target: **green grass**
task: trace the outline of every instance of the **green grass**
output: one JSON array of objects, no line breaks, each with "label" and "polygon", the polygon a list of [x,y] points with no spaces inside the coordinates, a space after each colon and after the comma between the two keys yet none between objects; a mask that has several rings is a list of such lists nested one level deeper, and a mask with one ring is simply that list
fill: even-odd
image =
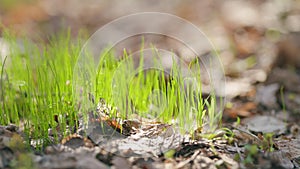
[{"label": "green grass", "polygon": [[[10,45],[10,55],[6,57],[6,62],[2,64],[1,79],[1,107],[0,124],[5,125],[11,123],[23,126],[29,140],[39,139],[43,139],[43,143],[48,140],[48,128],[54,128],[59,125],[63,135],[69,134],[66,128],[68,122],[71,127],[77,118],[76,105],[73,101],[71,80],[76,58],[79,54],[80,50],[80,45],[75,43],[70,43],[70,34],[64,35],[66,37],[60,38],[52,39],[50,44],[39,46],[30,42],[23,38],[20,46],[14,37],[8,34],[3,35]],[[54,119],[58,116],[58,120]]]},{"label": "green grass", "polygon": [[[59,141],[59,135],[65,136],[73,132],[72,126],[78,127],[77,122],[80,113],[86,115],[85,109],[79,109],[85,106],[78,100],[74,86],[74,68],[81,51],[82,45],[81,40],[72,41],[69,33],[64,33],[60,34],[54,38],[49,38],[50,43],[46,44],[42,43],[33,43],[25,38],[18,40],[9,33],[6,32],[2,35],[10,45],[10,53],[5,60],[0,62],[1,69],[0,124],[5,125],[12,123],[22,126],[26,134],[28,142],[35,140],[41,140],[37,143],[41,146],[45,145],[49,142],[48,129],[52,127],[55,137],[55,141]],[[95,76],[92,80],[93,86],[91,93],[95,98],[96,102],[102,98],[115,109],[110,115],[112,116],[119,116],[123,119],[129,119],[137,116],[152,119],[166,123],[175,123],[180,127],[182,132],[188,132],[192,133],[195,127],[201,128],[207,122],[213,131],[220,121],[216,106],[216,99],[214,93],[206,100],[202,98],[201,87],[200,67],[198,67],[199,72],[193,72],[194,79],[189,79],[183,76],[177,64],[173,64],[170,76],[165,76],[165,71],[160,63],[159,59],[155,60],[160,71],[156,69],[148,70],[146,74],[142,69],[145,62],[141,53],[138,69],[134,68],[134,61],[130,55],[124,50],[123,60],[117,60],[112,49],[101,57],[98,68],[95,72]],[[194,80],[194,86],[187,82],[190,80]],[[87,97],[87,93],[83,93],[83,97]],[[157,54],[153,48],[154,55]],[[197,66],[198,64],[188,66]]]},{"label": "green grass", "polygon": [[[191,84],[185,87],[184,84],[185,79],[181,74],[176,64],[173,65],[173,68],[170,73],[170,77],[159,63],[159,59],[157,62],[156,69],[151,69],[143,70],[143,58],[141,55],[141,60],[137,69],[133,68],[134,62],[125,50],[124,54],[125,58],[121,61],[115,60],[113,55],[110,54],[103,57],[100,63],[98,74],[104,76],[98,76],[96,88],[97,94],[118,108],[119,111],[123,118],[130,118],[137,113],[141,117],[153,119],[168,123],[177,118],[182,120],[178,120],[180,128],[191,128],[196,118],[197,120],[197,125],[201,126],[203,121],[202,120],[205,113],[204,106],[200,89],[192,89]],[[103,65],[103,63],[108,63],[111,65]],[[197,85],[201,88],[201,83]]]}]

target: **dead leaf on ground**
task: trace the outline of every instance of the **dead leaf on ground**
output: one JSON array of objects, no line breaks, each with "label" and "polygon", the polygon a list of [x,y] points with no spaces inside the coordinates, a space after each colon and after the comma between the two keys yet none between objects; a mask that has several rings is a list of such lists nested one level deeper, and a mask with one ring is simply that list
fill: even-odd
[{"label": "dead leaf on ground", "polygon": [[300,51],[300,32],[293,32],[291,33],[290,33],[283,38],[283,40],[278,43],[279,52],[279,56],[277,62],[278,65],[281,66],[287,66],[285,65],[300,67],[300,59],[299,55]]},{"label": "dead leaf on ground", "polygon": [[273,69],[269,75],[268,79],[266,83],[268,84],[277,83],[283,86],[286,92],[287,91],[299,93],[300,93],[300,78],[296,71],[287,69],[286,69],[277,68]]},{"label": "dead leaf on ground", "polygon": [[231,108],[226,108],[224,114],[225,112],[225,117],[226,115],[229,116],[231,118],[235,119],[238,117],[236,116],[243,117],[247,117],[252,116],[257,107],[256,103],[252,102],[240,103],[234,102]]},{"label": "dead leaf on ground", "polygon": [[283,151],[283,152],[287,153],[291,160],[299,159],[300,157],[300,139],[281,139],[275,142],[279,150]]},{"label": "dead leaf on ground", "polygon": [[283,121],[279,120],[276,118],[270,116],[266,116],[264,115],[262,116],[256,116],[249,118],[243,120],[245,121],[243,121],[245,125],[251,131],[259,133],[273,133],[277,135],[283,134],[287,130],[286,125]]},{"label": "dead leaf on ground", "polygon": [[276,83],[265,86],[259,86],[257,90],[256,101],[258,103],[268,108],[275,109],[279,108],[278,107],[277,99],[276,94],[278,91],[280,87],[279,84]]},{"label": "dead leaf on ground", "polygon": [[281,151],[275,151],[277,152],[273,152],[269,154],[270,158],[274,161],[272,162],[276,162],[276,164],[282,167],[287,169],[291,169],[294,168],[293,162],[292,164],[290,157],[289,159],[288,153],[287,155],[285,152]]},{"label": "dead leaf on ground", "polygon": [[130,169],[132,167],[128,161],[127,159],[121,157],[115,156],[112,161],[112,164],[117,168]]}]

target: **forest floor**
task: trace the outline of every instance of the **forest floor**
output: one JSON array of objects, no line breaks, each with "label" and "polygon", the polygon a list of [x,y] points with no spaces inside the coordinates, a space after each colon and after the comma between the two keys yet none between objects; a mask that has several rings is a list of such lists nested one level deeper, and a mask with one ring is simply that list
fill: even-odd
[{"label": "forest floor", "polygon": [[[299,1],[287,1],[284,6],[281,2],[265,1],[244,1],[240,2],[232,1],[224,2],[214,1],[210,3],[196,2],[194,6],[201,6],[202,10],[177,2],[171,5],[167,11],[161,5],[153,6],[144,2],[148,8],[139,3],[141,9],[158,9],[162,12],[171,12],[199,25],[220,50],[220,57],[223,64],[226,77],[226,92],[227,102],[223,112],[222,123],[223,128],[228,128],[230,132],[222,130],[217,130],[214,139],[199,138],[193,139],[178,133],[175,127],[160,123],[139,124],[139,129],[134,134],[126,135],[116,132],[106,137],[101,132],[106,126],[101,126],[94,120],[98,117],[90,117],[90,127],[87,137],[79,134],[75,134],[61,140],[60,144],[54,144],[43,148],[42,152],[28,151],[22,145],[24,134],[16,125],[0,126],[0,168],[30,168],[34,167],[54,169],[59,168],[209,168],[273,168],[300,168],[300,8]],[[60,29],[64,26],[69,25],[75,34],[81,27],[87,26],[91,32],[110,19],[127,14],[120,8],[130,8],[128,4],[121,2],[106,15],[98,9],[94,9],[84,16],[84,11],[90,8],[86,4],[81,6],[77,4],[59,5],[60,2],[44,1],[48,4],[20,5],[18,9],[12,8],[5,13],[0,13],[0,21],[16,30],[22,28],[30,35],[32,30],[36,30],[50,34]],[[76,7],[80,14],[76,15],[69,10],[65,10],[66,6]],[[30,8],[34,14],[27,14],[17,15],[17,11],[27,11],[22,8],[26,9]],[[58,24],[60,17],[64,17],[66,25]],[[93,16],[103,16],[102,21],[96,22]],[[221,14],[208,14],[210,9]],[[201,13],[199,17],[192,15],[194,13]],[[110,5],[105,3],[101,7],[107,7]],[[34,20],[34,23],[27,23],[28,20]],[[55,10],[50,10],[55,6],[59,7]],[[79,17],[91,18],[85,20]],[[38,38],[32,35],[31,39]],[[242,12],[247,10],[247,14]],[[160,43],[168,43],[164,41]]]}]

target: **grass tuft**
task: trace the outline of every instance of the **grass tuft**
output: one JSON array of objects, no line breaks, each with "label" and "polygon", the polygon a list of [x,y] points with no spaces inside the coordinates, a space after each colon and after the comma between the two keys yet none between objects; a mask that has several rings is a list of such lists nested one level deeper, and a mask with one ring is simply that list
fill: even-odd
[{"label": "grass tuft", "polygon": [[[79,114],[88,112],[79,112],[81,105],[76,99],[73,83],[74,69],[77,59],[80,54],[82,46],[81,40],[72,41],[69,33],[64,33],[54,38],[49,38],[49,43],[40,45],[27,40],[26,38],[18,39],[7,32],[2,35],[9,44],[10,48],[9,55],[1,63],[1,84],[0,125],[6,125],[12,123],[16,124],[22,127],[26,134],[28,143],[35,143],[37,148],[41,148],[51,142],[57,142],[63,137],[74,132],[77,127]],[[112,50],[104,52],[101,57],[98,68],[95,72],[96,76],[91,82],[95,84],[91,94],[94,96],[93,100],[97,102],[98,100],[103,99],[112,106],[114,111],[110,112],[111,117],[118,117],[122,119],[128,119],[138,117],[151,119],[165,123],[176,123],[180,127],[182,132],[187,132],[191,133],[197,128],[201,127],[207,122],[212,129],[215,129],[220,120],[219,114],[216,107],[216,98],[213,93],[208,99],[202,98],[201,85],[200,67],[192,72],[192,76],[187,77],[182,74],[180,65],[174,62],[171,70],[168,73],[163,67],[157,50],[153,46],[153,51],[155,68],[144,70],[144,57],[142,53],[137,67],[130,54],[124,49],[123,60],[118,60]],[[48,136],[49,134],[54,136],[54,140]],[[208,116],[209,121],[206,120]]]}]

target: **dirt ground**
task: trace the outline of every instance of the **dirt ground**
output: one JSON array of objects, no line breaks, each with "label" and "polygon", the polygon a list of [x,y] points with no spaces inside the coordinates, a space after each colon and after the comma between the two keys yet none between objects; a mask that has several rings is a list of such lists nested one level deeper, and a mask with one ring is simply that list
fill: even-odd
[{"label": "dirt ground", "polygon": [[[193,140],[177,133],[175,127],[159,123],[150,125],[143,124],[140,130],[133,134],[116,133],[106,137],[94,120],[90,126],[87,139],[79,133],[63,139],[61,143],[45,147],[42,152],[24,152],[23,148],[19,146],[23,136],[22,132],[14,125],[0,126],[0,168],[9,168],[9,163],[14,161],[20,169],[23,165],[29,169],[33,166],[40,168],[175,168],[300,168],[300,33],[300,0],[275,1],[269,0],[240,1],[236,0],[224,1],[219,0],[207,1],[188,0],[184,1],[175,0],[162,2],[158,1],[90,1],[69,0],[63,1],[55,0],[31,1],[27,3],[15,1],[9,2],[0,0],[0,23],[13,30],[20,32],[33,41],[42,37],[47,43],[47,36],[57,33],[67,28],[71,29],[71,33],[75,38],[80,30],[85,29],[90,35],[100,27],[116,18],[129,14],[140,12],[164,12],[174,14],[191,22],[201,29],[220,51],[220,57],[225,73],[226,79],[225,94],[227,99],[222,120],[223,126],[233,131],[234,135],[231,140],[225,138],[229,134],[219,130],[215,139],[211,140],[200,138]],[[166,44],[171,42],[163,38],[151,37],[161,44]],[[134,49],[136,46],[131,42],[119,44],[120,48],[127,46]],[[186,52],[178,48],[176,52],[182,54]],[[238,116],[241,120],[240,125],[236,123]]]}]

